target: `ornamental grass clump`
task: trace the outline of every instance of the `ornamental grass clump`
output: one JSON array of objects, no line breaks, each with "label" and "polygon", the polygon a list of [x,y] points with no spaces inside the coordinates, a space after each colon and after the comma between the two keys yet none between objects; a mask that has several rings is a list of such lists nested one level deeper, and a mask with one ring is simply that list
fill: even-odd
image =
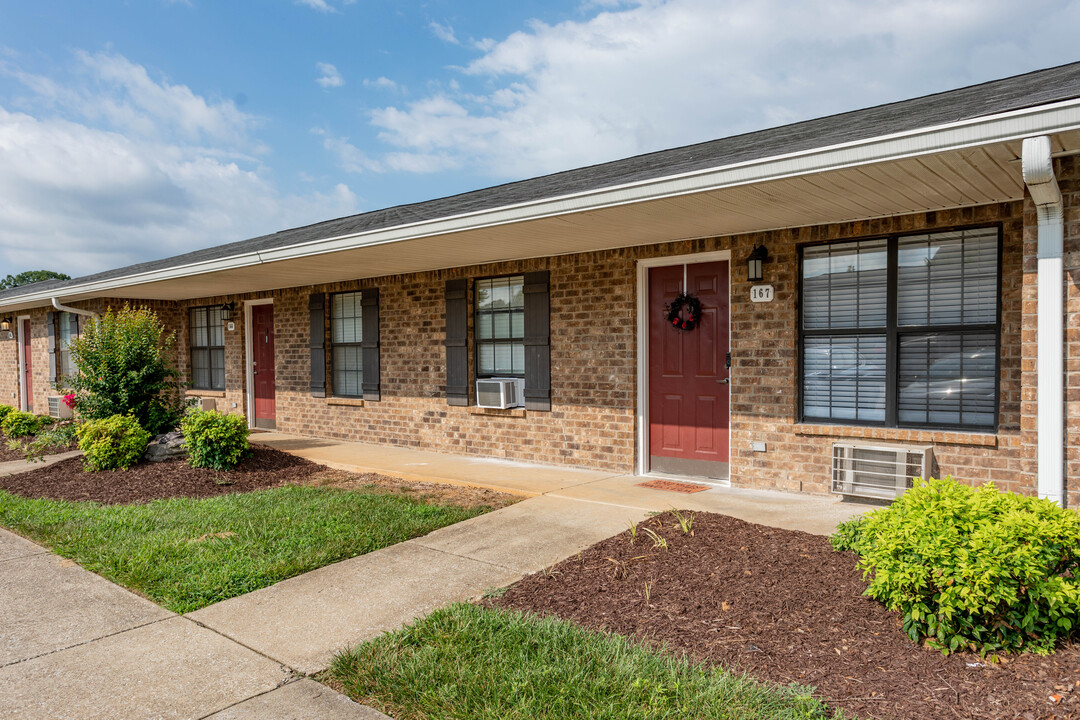
[{"label": "ornamental grass clump", "polygon": [[249,431],[245,417],[241,415],[225,414],[215,411],[194,411],[183,418],[181,425],[181,430],[184,436],[184,444],[189,454],[189,464],[193,467],[211,468],[218,470],[232,470],[248,452],[250,448],[248,439]]},{"label": "ornamental grass clump", "polygon": [[76,431],[80,448],[84,454],[84,467],[91,472],[109,470],[127,470],[139,462],[151,438],[151,434],[141,426],[133,416],[115,415],[108,418],[88,421],[79,425]]},{"label": "ornamental grass clump", "polygon": [[946,653],[971,649],[985,655],[998,652],[1050,653],[1057,642],[1074,634],[1080,621],[1080,515],[1046,500],[997,491],[991,483],[975,489],[946,478],[921,481],[890,506],[843,524],[833,538],[834,548],[855,550],[865,577],[872,579],[866,593],[903,615],[903,629],[911,639]]},{"label": "ornamental grass clump", "polygon": [[0,429],[8,438],[20,438],[35,435],[42,430],[46,423],[42,417],[31,413],[15,410],[9,410],[0,423]]},{"label": "ornamental grass clump", "polygon": [[75,409],[83,417],[89,419],[103,419],[118,415],[132,415],[143,428],[156,435],[173,430],[179,421],[187,404],[180,391],[179,373],[174,364],[175,334],[166,332],[161,320],[148,307],[132,308],[126,306],[119,311],[109,310],[102,316],[89,319],[79,336],[70,341],[71,358],[79,372],[64,379],[74,392]]}]

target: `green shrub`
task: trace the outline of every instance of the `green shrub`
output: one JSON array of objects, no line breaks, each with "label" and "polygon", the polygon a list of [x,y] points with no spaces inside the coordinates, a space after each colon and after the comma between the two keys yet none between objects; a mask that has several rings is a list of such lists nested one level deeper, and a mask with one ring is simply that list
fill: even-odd
[{"label": "green shrub", "polygon": [[17,438],[35,435],[44,427],[41,417],[31,413],[14,410],[7,413],[0,425],[0,429],[8,438]]},{"label": "green shrub", "polygon": [[152,436],[149,432],[143,429],[135,418],[131,416],[115,415],[104,419],[88,421],[79,425],[76,432],[79,442],[79,447],[84,451],[84,465],[91,472],[97,471],[119,469],[125,470],[135,465],[143,455]]},{"label": "green shrub", "polygon": [[854,548],[866,578],[873,577],[865,594],[902,613],[904,630],[915,642],[922,641],[944,653],[970,649],[981,653],[1033,651],[1039,653],[1051,652],[1056,642],[1073,634],[1080,617],[1080,515],[1046,500],[999,492],[990,484],[975,489],[947,478],[916,482],[915,486],[889,507],[868,513],[857,524],[845,524],[833,540],[834,546]]},{"label": "green shrub", "polygon": [[150,309],[125,307],[116,313],[111,308],[102,316],[90,319],[82,329],[80,336],[70,341],[71,358],[79,372],[65,380],[75,393],[75,410],[87,419],[103,419],[118,415],[131,415],[151,433],[158,434],[175,429],[188,403],[182,396],[178,372],[174,365],[175,334],[166,332],[159,318]]},{"label": "green shrub", "polygon": [[17,411],[17,409],[9,405],[0,404],[0,424],[6,418],[9,413]]},{"label": "green shrub", "polygon": [[184,443],[189,453],[189,462],[192,467],[202,467],[220,470],[230,470],[236,466],[250,448],[248,440],[249,431],[245,417],[241,415],[225,414],[215,411],[196,411],[185,416],[181,424],[181,429],[185,439]]},{"label": "green shrub", "polygon": [[860,515],[839,524],[835,533],[829,538],[833,549],[839,552],[848,551],[853,551],[858,552],[860,543],[862,538],[862,532],[865,516]]}]

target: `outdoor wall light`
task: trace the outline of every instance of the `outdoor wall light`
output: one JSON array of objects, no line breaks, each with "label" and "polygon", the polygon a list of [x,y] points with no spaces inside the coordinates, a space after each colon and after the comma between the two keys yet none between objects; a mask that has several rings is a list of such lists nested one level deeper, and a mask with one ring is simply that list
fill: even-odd
[{"label": "outdoor wall light", "polygon": [[763,264],[768,258],[768,252],[764,245],[756,245],[747,260],[747,268],[748,272],[747,279],[751,282],[760,282],[763,278]]},{"label": "outdoor wall light", "polygon": [[222,318],[225,321],[229,321],[231,318],[231,313],[235,307],[235,304],[231,302],[222,304],[220,309]]},{"label": "outdoor wall light", "polygon": [[12,327],[12,323],[13,321],[11,317],[4,317],[0,322],[0,331],[5,332],[10,332]]}]

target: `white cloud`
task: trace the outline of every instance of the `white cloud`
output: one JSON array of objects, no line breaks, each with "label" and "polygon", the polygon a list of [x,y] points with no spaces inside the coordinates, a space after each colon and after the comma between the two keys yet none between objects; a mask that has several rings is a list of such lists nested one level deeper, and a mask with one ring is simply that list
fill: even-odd
[{"label": "white cloud", "polygon": [[340,73],[333,64],[317,62],[316,67],[320,75],[316,80],[317,84],[324,88],[331,88],[340,87],[345,84],[344,80]]},{"label": "white cloud", "polygon": [[396,82],[383,76],[381,76],[374,80],[364,79],[363,82],[364,87],[368,87],[383,90],[395,91],[404,90]]},{"label": "white cloud", "polygon": [[[586,18],[552,25],[537,21],[499,41],[472,41],[481,55],[458,72],[463,90],[443,82],[424,99],[374,110],[370,119],[394,153],[432,157],[496,177],[523,177],[744,132],[979,82],[1074,60],[1070,35],[1080,23],[1080,4],[1074,0],[1037,0],[1029,5],[1000,0],[816,0],[799,4],[781,0],[592,0]],[[431,30],[457,42],[450,27],[431,22]],[[1053,20],[1037,26],[1026,21],[1033,15]]]},{"label": "white cloud", "polygon": [[0,264],[13,269],[47,268],[79,275],[279,230],[357,211],[358,199],[344,183],[322,193],[284,194],[276,188],[258,159],[265,150],[249,133],[259,120],[238,111],[231,102],[207,100],[184,86],[151,79],[145,69],[117,55],[79,55],[79,72],[71,83],[62,83],[7,67],[7,74],[23,81],[30,94],[19,100],[20,110],[0,105],[0,240]]},{"label": "white cloud", "polygon": [[331,6],[324,0],[295,0],[295,4],[305,6],[323,13],[334,13],[338,11],[335,8]]},{"label": "white cloud", "polygon": [[448,43],[459,45],[460,43],[455,34],[453,27],[448,24],[441,24],[435,21],[431,21],[428,26],[434,35],[441,40]]}]

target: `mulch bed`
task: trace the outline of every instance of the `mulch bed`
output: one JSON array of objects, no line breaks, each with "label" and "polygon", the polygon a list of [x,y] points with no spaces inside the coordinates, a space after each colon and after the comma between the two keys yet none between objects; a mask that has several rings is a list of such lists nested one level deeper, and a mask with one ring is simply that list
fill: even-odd
[{"label": "mulch bed", "polygon": [[252,453],[230,472],[191,468],[185,459],[173,459],[158,463],[144,462],[127,471],[84,472],[81,456],[14,475],[0,476],[0,489],[25,497],[75,501],[93,501],[105,504],[129,504],[176,497],[201,498],[297,484],[367,491],[374,487],[376,491],[407,496],[444,505],[500,508],[518,501],[519,497],[491,490],[434,483],[401,480],[375,473],[352,473],[333,469],[263,445],[252,443]]},{"label": "mulch bed", "polygon": [[1080,643],[1068,643],[1051,656],[1011,655],[994,665],[971,653],[943,657],[939,652],[915,645],[900,631],[900,617],[862,594],[866,587],[853,554],[833,552],[825,537],[762,526],[715,514],[696,513],[692,535],[683,534],[671,513],[641,523],[668,540],[668,550],[658,549],[641,529],[632,545],[629,531],[600,543],[546,571],[525,578],[489,604],[562,617],[687,652],[692,658],[747,672],[761,680],[816,686],[820,698],[861,718],[893,718],[899,720],[958,718],[1043,720],[1080,717]]},{"label": "mulch bed", "polygon": [[[9,439],[0,435],[0,462],[8,462],[12,461],[25,460],[26,456],[24,452],[18,450],[12,449],[8,446]],[[57,454],[79,449],[77,443],[64,447],[53,447],[49,449],[47,454]],[[23,438],[27,442],[34,438]]]},{"label": "mulch bed", "polygon": [[84,472],[82,457],[70,458],[45,467],[18,474],[0,477],[0,489],[25,497],[77,501],[94,501],[105,504],[137,503],[172,497],[208,497],[231,493],[244,492],[304,481],[327,468],[310,461],[264,446],[252,444],[252,453],[230,472],[190,467],[185,459],[173,459],[158,463],[144,462],[126,471]]}]

